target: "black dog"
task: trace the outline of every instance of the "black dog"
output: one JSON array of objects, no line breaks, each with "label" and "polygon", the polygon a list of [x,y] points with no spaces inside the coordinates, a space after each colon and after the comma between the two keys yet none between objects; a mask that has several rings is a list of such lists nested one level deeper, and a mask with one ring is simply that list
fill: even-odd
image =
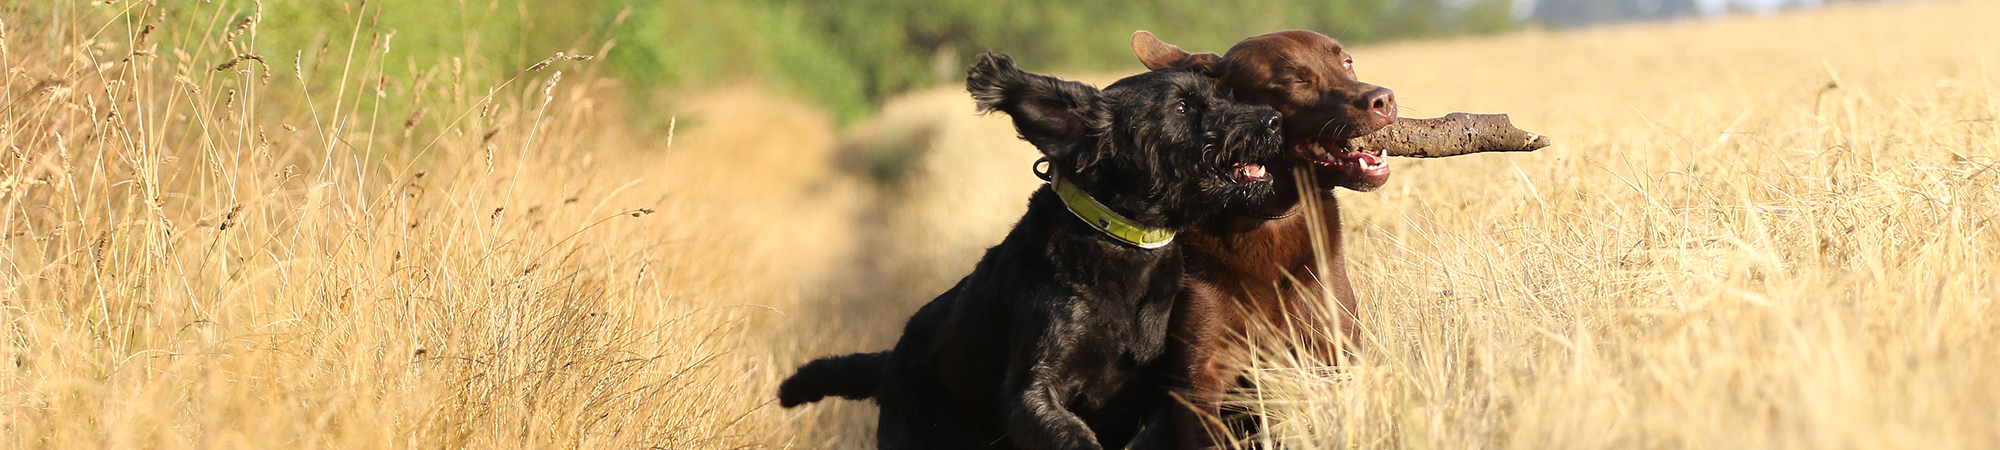
[{"label": "black dog", "polygon": [[[881,407],[879,447],[888,449],[1034,448],[1043,449],[1123,448],[1146,419],[1166,405],[1166,369],[1162,364],[1169,311],[1182,283],[1182,256],[1171,244],[1172,234],[1231,205],[1257,204],[1274,194],[1264,163],[1280,155],[1277,112],[1267,107],[1235,102],[1221,95],[1210,78],[1183,71],[1155,71],[1123,79],[1100,91],[1087,85],[1020,71],[1007,56],[986,54],[969,71],[968,88],[982,112],[1006,111],[1023,137],[1045,153],[1052,182],[1031,195],[1028,211],[999,245],[990,248],[971,274],[918,311],[910,320],[893,352],[847,355],[810,362],[781,386],[781,402],[787,407],[833,395],[862,398],[874,395]],[[869,367],[881,367],[879,384],[870,385]]]}]

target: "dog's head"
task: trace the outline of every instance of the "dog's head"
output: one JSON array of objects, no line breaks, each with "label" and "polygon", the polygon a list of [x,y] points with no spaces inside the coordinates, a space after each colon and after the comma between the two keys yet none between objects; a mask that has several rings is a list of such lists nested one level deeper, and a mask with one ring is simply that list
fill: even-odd
[{"label": "dog's head", "polygon": [[1009,114],[1021,136],[1045,154],[1059,173],[1108,206],[1137,213],[1135,220],[1161,222],[1148,225],[1181,227],[1230,205],[1261,203],[1273,194],[1272,177],[1264,166],[1281,155],[1279,114],[1267,106],[1234,101],[1219,91],[1212,79],[1195,73],[1173,70],[1149,72],[1122,79],[1102,90],[1084,84],[1020,71],[1006,55],[985,54],[968,72],[967,87],[982,112],[1000,111]]},{"label": "dog's head", "polygon": [[1284,137],[1294,159],[1315,168],[1322,184],[1369,192],[1381,186],[1390,174],[1384,157],[1350,150],[1347,140],[1371,133],[1393,123],[1398,115],[1393,91],[1359,81],[1353,69],[1353,59],[1336,40],[1315,32],[1292,29],[1243,39],[1221,56],[1211,53],[1191,54],[1144,31],[1135,32],[1132,44],[1142,63],[1152,69],[1178,68],[1198,72],[1215,78],[1238,99],[1267,104],[1284,114]]}]

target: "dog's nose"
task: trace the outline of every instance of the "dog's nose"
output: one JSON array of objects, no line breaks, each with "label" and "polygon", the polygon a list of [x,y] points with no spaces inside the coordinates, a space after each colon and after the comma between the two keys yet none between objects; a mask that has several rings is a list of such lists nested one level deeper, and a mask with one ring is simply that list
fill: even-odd
[{"label": "dog's nose", "polygon": [[1378,88],[1364,95],[1371,118],[1372,124],[1378,129],[1394,122],[1397,118],[1398,112],[1394,92],[1387,88]]},{"label": "dog's nose", "polygon": [[1277,133],[1281,131],[1280,129],[1282,124],[1281,117],[1281,113],[1273,112],[1267,115],[1263,122],[1267,129],[1268,130],[1273,133]]}]

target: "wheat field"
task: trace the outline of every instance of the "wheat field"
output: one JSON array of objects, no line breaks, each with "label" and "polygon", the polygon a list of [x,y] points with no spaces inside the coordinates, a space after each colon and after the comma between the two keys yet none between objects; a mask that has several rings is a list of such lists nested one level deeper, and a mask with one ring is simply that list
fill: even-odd
[{"label": "wheat field", "polygon": [[[0,11],[0,137],[0,316],[7,328],[0,445],[9,448],[871,448],[873,406],[837,400],[789,411],[775,407],[773,387],[795,365],[816,356],[889,346],[907,315],[962,274],[1023,209],[1034,151],[1014,138],[1004,118],[977,116],[956,86],[911,93],[886,103],[876,118],[848,128],[782,91],[749,84],[680,90],[658,99],[633,99],[598,69],[615,44],[573,49],[518,68],[475,57],[413,61],[362,7],[312,49],[260,47],[261,16],[210,6],[160,10],[144,2],[77,2]],[[1559,144],[1534,153],[1395,161],[1395,175],[1378,193],[1339,193],[1368,352],[1339,369],[1273,356],[1257,361],[1260,390],[1234,398],[1269,418],[1258,440],[1311,448],[2000,448],[2000,285],[2000,81],[2000,2],[1933,2],[1843,6],[1783,14],[1352,48],[1362,79],[1396,89],[1407,117],[1501,111]]]}]

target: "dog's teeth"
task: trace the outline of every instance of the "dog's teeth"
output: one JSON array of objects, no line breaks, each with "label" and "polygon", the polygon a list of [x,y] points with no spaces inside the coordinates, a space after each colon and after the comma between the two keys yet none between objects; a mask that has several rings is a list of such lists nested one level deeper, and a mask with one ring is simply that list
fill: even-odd
[{"label": "dog's teeth", "polygon": [[1327,150],[1324,147],[1317,143],[1311,143],[1310,146],[1316,156],[1324,156],[1328,154]]}]

